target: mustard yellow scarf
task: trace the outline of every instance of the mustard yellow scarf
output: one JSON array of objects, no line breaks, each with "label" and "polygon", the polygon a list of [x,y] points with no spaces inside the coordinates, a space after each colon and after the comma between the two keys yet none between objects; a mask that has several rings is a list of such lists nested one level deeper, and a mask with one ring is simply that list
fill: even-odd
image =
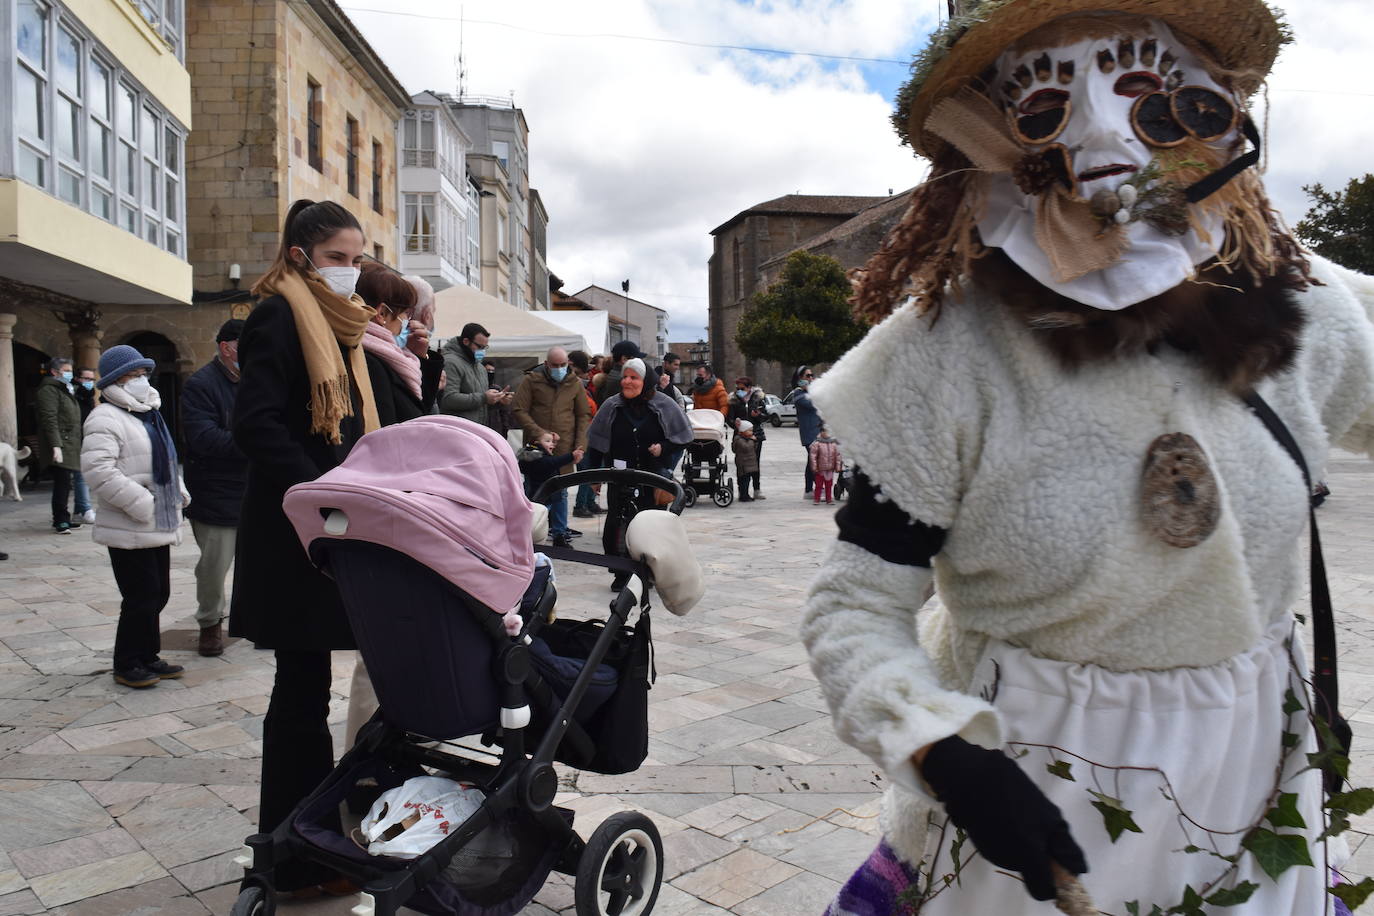
[{"label": "mustard yellow scarf", "polygon": [[[310,382],[311,433],[320,434],[333,444],[342,443],[340,428],[342,419],[353,415],[348,368],[352,371],[362,408],[364,432],[371,432],[380,426],[361,342],[375,310],[365,305],[357,295],[347,298],[334,293],[317,273],[303,275],[295,269],[284,268],[268,273],[255,286],[254,292],[262,296],[277,294],[285,297],[292,310]],[[345,367],[339,345],[347,347],[349,367]]]}]

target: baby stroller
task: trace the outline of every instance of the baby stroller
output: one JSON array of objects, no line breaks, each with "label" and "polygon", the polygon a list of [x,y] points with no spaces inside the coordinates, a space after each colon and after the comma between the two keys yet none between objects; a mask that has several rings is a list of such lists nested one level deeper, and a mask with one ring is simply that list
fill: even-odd
[{"label": "baby stroller", "polygon": [[[652,672],[648,609],[653,566],[625,557],[585,556],[630,575],[604,621],[552,621],[556,590],[547,567],[535,564],[531,532],[545,510],[526,501],[514,457],[504,439],[485,427],[453,417],[429,416],[368,434],[359,442],[342,466],[287,493],[284,507],[311,559],[338,581],[346,612],[381,706],[328,777],[272,832],[248,837],[244,879],[232,916],[271,916],[275,911],[275,870],[288,863],[329,868],[363,886],[355,916],[392,916],[403,906],[428,914],[511,916],[531,901],[553,869],[573,876],[577,916],[642,916],[652,911],[663,876],[663,845],[652,819],[633,811],[609,817],[585,842],[573,831],[573,812],[552,804],[559,787],[554,760],[608,774],[633,771],[647,755],[647,692]],[[339,826],[339,805],[361,792],[379,794],[433,773],[479,789],[480,804],[461,823],[443,823],[443,837],[412,859],[373,855]],[[665,511],[629,534],[633,555],[649,557],[684,544],[656,548],[652,528],[681,522]],[[682,488],[661,476],[614,470],[583,473],[613,483],[626,473],[673,492],[680,510]],[[479,735],[490,752],[443,743]],[[696,599],[672,599],[659,587],[670,610],[684,613]],[[634,628],[626,623],[637,605],[641,612]]]},{"label": "baby stroller", "polygon": [[847,464],[842,461],[840,467],[837,473],[833,489],[833,495],[836,500],[842,499],[851,485],[851,473]]},{"label": "baby stroller", "polygon": [[735,499],[734,481],[728,475],[728,466],[725,454],[727,431],[724,415],[714,409],[690,409],[686,412],[693,431],[693,441],[688,444],[682,482],[686,493],[686,507],[694,506],[699,496],[708,494],[717,506],[728,507]]}]

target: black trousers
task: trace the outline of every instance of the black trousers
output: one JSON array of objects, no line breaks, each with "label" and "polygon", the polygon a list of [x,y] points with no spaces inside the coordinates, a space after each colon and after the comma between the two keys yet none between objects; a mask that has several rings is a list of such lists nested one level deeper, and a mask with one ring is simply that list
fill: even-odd
[{"label": "black trousers", "polygon": [[[757,438],[754,441],[756,458],[758,462],[758,466],[761,470],[761,452],[765,441]],[[761,488],[760,477],[760,471],[756,470],[751,474],[755,495],[757,495]]]},{"label": "black trousers", "polygon": [[812,492],[814,483],[814,474],[811,468],[809,446],[803,445],[803,447],[806,452],[806,460],[804,466],[804,476],[805,482],[804,493],[809,494]]},{"label": "black trousers", "polygon": [[608,485],[607,512],[604,518],[602,540],[604,554],[608,556],[627,556],[624,538],[626,529],[636,513],[642,509],[652,509],[656,504],[656,489],[648,487],[637,488],[614,485]]},{"label": "black trousers", "polygon": [[73,484],[74,471],[53,465],[49,469],[53,479],[52,498],[52,522],[54,526],[64,522],[70,523],[71,517],[68,507],[68,503]]},{"label": "black trousers", "polygon": [[170,546],[135,549],[109,548],[112,570],[122,598],[115,639],[113,664],[115,672],[123,672],[157,661],[160,650],[159,614],[170,598]]},{"label": "black trousers", "polygon": [[[331,676],[331,653],[327,650],[279,650],[275,650],[276,668],[274,684],[263,726],[263,741],[259,825],[262,832],[272,832],[324,779],[334,767],[333,742],[328,723]],[[283,890],[292,890],[331,879],[331,872],[295,862],[278,869],[277,886]],[[335,814],[328,827],[342,831]]]},{"label": "black trousers", "polygon": [[333,741],[328,727],[331,675],[331,653],[326,650],[279,650],[275,650],[276,666],[274,684],[263,726],[263,762],[260,804],[260,827],[265,832],[273,830],[333,768]]}]

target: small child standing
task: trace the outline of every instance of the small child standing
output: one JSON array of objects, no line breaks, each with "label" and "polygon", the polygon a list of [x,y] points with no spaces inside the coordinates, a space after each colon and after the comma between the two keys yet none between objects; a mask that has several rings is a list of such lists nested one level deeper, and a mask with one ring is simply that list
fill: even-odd
[{"label": "small child standing", "polygon": [[749,494],[749,486],[751,479],[755,481],[755,489],[758,489],[757,478],[759,470],[759,458],[754,438],[753,423],[746,420],[740,420],[736,427],[736,433],[732,445],[735,457],[736,475],[739,482],[740,502],[754,501]]},{"label": "small child standing", "polygon": [[838,440],[830,437],[827,429],[823,425],[818,436],[809,447],[809,463],[815,479],[814,494],[814,504],[819,504],[823,491],[827,505],[833,503],[833,491],[834,483],[842,467],[842,460]]},{"label": "small child standing", "polygon": [[[559,473],[562,468],[574,462],[573,453],[558,455],[551,454],[557,442],[557,434],[546,431],[540,435],[535,444],[527,445],[518,455],[518,461],[525,478],[525,491],[527,498],[531,498],[543,483]],[[558,547],[571,547],[571,538],[564,532],[551,532],[553,536],[552,545]],[[560,491],[552,498],[560,500],[566,499],[566,493]]]}]

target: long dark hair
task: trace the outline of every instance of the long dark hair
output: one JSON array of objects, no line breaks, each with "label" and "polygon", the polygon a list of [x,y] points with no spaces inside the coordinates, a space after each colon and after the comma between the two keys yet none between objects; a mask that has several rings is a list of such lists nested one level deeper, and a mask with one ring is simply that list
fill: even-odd
[{"label": "long dark hair", "polygon": [[333,201],[316,201],[301,199],[293,203],[285,217],[279,249],[272,265],[253,287],[253,295],[262,295],[259,291],[269,279],[278,276],[287,269],[303,270],[293,263],[289,255],[291,249],[298,248],[309,253],[311,248],[340,231],[351,228],[362,232],[362,228],[356,217],[344,207]]}]

